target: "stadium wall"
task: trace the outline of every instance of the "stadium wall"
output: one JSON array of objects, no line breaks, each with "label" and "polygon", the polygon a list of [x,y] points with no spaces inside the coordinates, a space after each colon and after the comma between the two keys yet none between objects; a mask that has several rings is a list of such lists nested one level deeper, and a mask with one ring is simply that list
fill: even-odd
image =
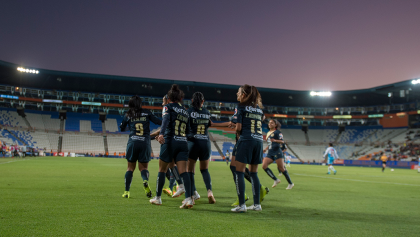
[{"label": "stadium wall", "polygon": [[385,128],[395,128],[408,127],[408,116],[409,115],[405,114],[402,116],[393,116],[381,118],[379,121],[381,125]]}]

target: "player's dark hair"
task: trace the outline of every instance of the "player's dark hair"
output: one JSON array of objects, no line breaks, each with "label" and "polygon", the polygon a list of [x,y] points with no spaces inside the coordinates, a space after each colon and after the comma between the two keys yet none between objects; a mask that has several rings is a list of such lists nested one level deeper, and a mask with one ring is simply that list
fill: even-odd
[{"label": "player's dark hair", "polygon": [[276,124],[276,128],[275,126],[276,130],[279,130],[280,132],[281,125],[279,121],[274,119],[270,119]]},{"label": "player's dark hair", "polygon": [[251,86],[247,84],[243,85],[245,86],[241,86],[242,94],[246,95],[245,96],[244,101],[239,104],[240,105],[247,106],[251,106],[255,108],[258,105],[261,109],[263,108],[261,96],[256,87],[255,86]]},{"label": "player's dark hair", "polygon": [[329,146],[333,147],[333,143],[329,143]]},{"label": "player's dark hair", "polygon": [[127,116],[131,118],[137,118],[141,116],[142,108],[142,100],[139,96],[135,95],[130,98],[128,105],[129,105],[129,109],[127,112]]},{"label": "player's dark hair", "polygon": [[173,84],[167,94],[169,98],[171,101],[172,102],[178,103],[181,102],[184,97],[184,92],[181,90],[180,90],[178,85],[177,84]]},{"label": "player's dark hair", "polygon": [[201,108],[201,104],[204,100],[204,95],[200,92],[195,92],[192,97],[192,106],[197,109],[200,109]]}]

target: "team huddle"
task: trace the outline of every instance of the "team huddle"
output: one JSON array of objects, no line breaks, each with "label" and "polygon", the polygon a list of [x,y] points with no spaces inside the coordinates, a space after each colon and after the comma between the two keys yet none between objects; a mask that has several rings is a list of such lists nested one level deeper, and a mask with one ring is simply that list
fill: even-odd
[{"label": "team huddle", "polygon": [[[274,180],[273,189],[280,181],[268,167],[271,163],[276,162],[280,174],[284,175],[289,184],[287,189],[292,189],[294,185],[285,167],[285,152],[287,148],[280,130],[280,123],[276,120],[269,120],[269,130],[266,137],[268,145],[264,150],[263,145],[262,123],[265,119],[262,109],[262,99],[256,87],[248,85],[241,86],[236,95],[239,103],[230,122],[216,123],[211,122],[211,113],[203,107],[204,101],[204,95],[200,92],[194,92],[192,99],[192,105],[188,110],[181,104],[184,97],[183,91],[179,89],[178,85],[174,84],[163,99],[162,121],[151,112],[141,107],[141,97],[133,96],[129,102],[129,109],[120,127],[123,132],[128,125],[130,131],[126,155],[128,167],[125,176],[125,191],[122,197],[130,198],[130,187],[137,162],[143,181],[144,189],[151,204],[162,205],[162,193],[175,198],[184,194],[185,198],[179,208],[192,208],[200,197],[195,187],[195,166],[198,159],[201,173],[207,190],[208,201],[212,204],[217,203],[212,191],[211,177],[208,170],[211,151],[211,145],[208,133],[208,127],[228,127],[236,129],[236,144],[232,152],[230,166],[237,192],[237,200],[232,204],[234,212],[244,212],[248,210],[261,211],[261,203],[269,192],[268,188],[260,184],[257,171],[259,164],[263,163],[263,170]],[[151,139],[155,139],[161,144],[156,189],[156,194],[152,199],[153,195],[149,185],[149,176],[148,165],[151,153]],[[244,204],[249,198],[245,192],[245,179],[251,183],[254,204],[248,207]],[[150,134],[150,121],[161,126],[159,131]],[[165,179],[169,180],[169,186],[165,187]],[[263,152],[268,152],[266,156],[263,160]]]}]

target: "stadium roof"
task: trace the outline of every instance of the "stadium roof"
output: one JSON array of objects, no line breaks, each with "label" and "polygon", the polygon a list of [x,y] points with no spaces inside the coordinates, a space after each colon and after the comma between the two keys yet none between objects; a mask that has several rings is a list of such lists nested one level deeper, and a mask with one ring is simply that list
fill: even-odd
[{"label": "stadium roof", "polygon": [[[192,94],[197,91],[202,92],[207,100],[229,102],[236,102],[236,93],[238,89],[239,85],[231,85],[175,80],[107,75],[59,71],[27,67],[3,61],[0,61],[0,72],[1,84],[5,84],[13,86],[37,88],[43,89],[65,91],[80,91],[96,93],[104,93],[149,96],[160,97],[166,94],[172,84],[177,83],[185,93],[187,98],[191,98]],[[338,91],[333,91],[331,97],[325,97],[311,96],[309,91],[301,91],[258,87],[257,82],[256,85],[261,93],[264,105],[288,106],[293,107],[344,107],[385,105],[407,103],[420,100],[420,85],[411,84],[411,80],[407,80],[396,83],[360,90]],[[29,73],[24,73],[17,70],[20,67],[39,70],[39,74]]]}]

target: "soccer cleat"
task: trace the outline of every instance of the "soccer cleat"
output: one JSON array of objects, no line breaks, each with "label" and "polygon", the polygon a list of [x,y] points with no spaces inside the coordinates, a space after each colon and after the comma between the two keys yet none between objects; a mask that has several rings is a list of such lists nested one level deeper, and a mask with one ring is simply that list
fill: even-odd
[{"label": "soccer cleat", "polygon": [[124,191],[124,194],[121,196],[124,198],[130,198],[130,192],[128,191]]},{"label": "soccer cleat", "polygon": [[330,172],[327,172],[328,175],[330,175]]},{"label": "soccer cleat", "polygon": [[162,190],[163,192],[164,193],[170,197],[172,196],[172,192],[169,188],[165,188]]},{"label": "soccer cleat", "polygon": [[253,205],[245,208],[248,210],[261,211],[262,211],[261,205],[260,204],[256,205],[255,204]]},{"label": "soccer cleat", "polygon": [[273,185],[272,186],[273,189],[275,187],[282,181],[278,179],[276,180],[275,180]]},{"label": "soccer cleat", "polygon": [[161,198],[156,196],[154,198],[149,200],[150,203],[156,205],[161,205],[162,203]]},{"label": "soccer cleat", "polygon": [[175,198],[180,196],[185,193],[185,188],[178,188],[178,189],[172,196],[172,198]]},{"label": "soccer cleat", "polygon": [[152,193],[149,186],[147,181],[144,181],[143,184],[144,187],[143,187],[148,198],[151,198],[152,197]]},{"label": "soccer cleat", "polygon": [[193,207],[194,203],[193,199],[191,198],[192,197],[188,198],[183,201],[181,206],[179,207],[182,209],[189,209]]},{"label": "soccer cleat", "polygon": [[261,186],[260,191],[260,203],[264,200],[265,196],[269,193],[269,191],[268,187]]},{"label": "soccer cleat", "polygon": [[286,189],[288,190],[293,188],[294,186],[293,182],[291,185],[290,183]]},{"label": "soccer cleat", "polygon": [[197,191],[194,191],[194,193],[192,197],[194,201],[201,199],[200,198],[200,196]]},{"label": "soccer cleat", "polygon": [[209,191],[208,194],[209,205],[210,204],[215,204],[216,202],[216,201],[212,192],[213,191]]},{"label": "soccer cleat", "polygon": [[172,189],[172,194],[174,194],[177,190],[177,186],[174,186]]},{"label": "soccer cleat", "polygon": [[[237,200],[230,206],[234,206],[235,207],[239,205],[239,198],[237,198]],[[249,200],[249,195],[248,197],[245,193],[245,202]]]},{"label": "soccer cleat", "polygon": [[244,204],[240,206],[239,205],[236,207],[230,210],[233,212],[243,213],[247,211],[246,205]]},{"label": "soccer cleat", "polygon": [[281,174],[280,172],[278,176],[282,176],[282,172]]},{"label": "soccer cleat", "polygon": [[337,171],[335,169],[334,171],[334,175],[336,175]]}]

